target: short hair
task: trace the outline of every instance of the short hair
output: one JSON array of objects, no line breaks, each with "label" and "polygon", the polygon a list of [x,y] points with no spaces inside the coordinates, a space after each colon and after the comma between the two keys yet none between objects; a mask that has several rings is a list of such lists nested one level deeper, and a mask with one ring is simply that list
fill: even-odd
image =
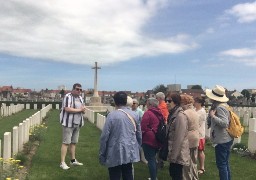
[{"label": "short hair", "polygon": [[73,90],[77,87],[82,87],[80,83],[75,83],[73,86]]},{"label": "short hair", "polygon": [[156,98],[160,98],[161,100],[165,100],[165,94],[163,92],[160,92],[156,93]]},{"label": "short hair", "polygon": [[147,103],[152,106],[154,107],[158,107],[159,103],[159,101],[155,98],[148,98]]},{"label": "short hair", "polygon": [[194,101],[200,104],[202,105],[200,106],[204,106],[205,104],[205,99],[202,97],[198,97],[194,98]]},{"label": "short hair", "polygon": [[179,96],[181,96],[181,104],[187,105],[188,104],[193,104],[194,102],[194,101],[193,97],[187,94],[183,94]]},{"label": "short hair", "polygon": [[114,98],[115,105],[118,106],[126,106],[127,102],[127,94],[125,92],[121,91],[120,91],[116,93],[115,93],[113,98]]},{"label": "short hair", "polygon": [[127,96],[127,104],[126,105],[130,107],[133,105],[133,99],[129,96]]},{"label": "short hair", "polygon": [[175,105],[176,105],[180,106],[181,102],[181,98],[179,94],[177,93],[175,93],[169,92],[166,97],[170,97]]}]

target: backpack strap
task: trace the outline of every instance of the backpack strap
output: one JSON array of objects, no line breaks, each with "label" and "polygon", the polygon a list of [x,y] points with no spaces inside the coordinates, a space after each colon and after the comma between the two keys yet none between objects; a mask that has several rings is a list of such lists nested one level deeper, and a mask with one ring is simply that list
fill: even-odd
[{"label": "backpack strap", "polygon": [[131,116],[131,115],[127,113],[127,112],[122,109],[117,109],[120,111],[124,112],[128,117],[134,126],[136,132],[136,125],[135,121]]}]

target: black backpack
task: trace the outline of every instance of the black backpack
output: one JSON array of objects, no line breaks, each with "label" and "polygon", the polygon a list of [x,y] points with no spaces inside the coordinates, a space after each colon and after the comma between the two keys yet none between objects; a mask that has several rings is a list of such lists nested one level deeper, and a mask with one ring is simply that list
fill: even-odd
[{"label": "black backpack", "polygon": [[164,117],[162,115],[162,117],[159,121],[159,126],[158,124],[157,132],[155,134],[157,141],[158,141],[162,144],[164,143],[167,137],[166,135],[166,131],[167,127],[164,121]]},{"label": "black backpack", "polygon": [[[157,128],[157,131],[155,132],[155,136],[158,142],[162,144],[164,143],[167,137],[166,131],[167,127],[167,126],[164,121],[164,117],[162,115],[160,120],[159,118],[159,124]],[[154,113],[155,112],[151,111],[152,112]]]}]

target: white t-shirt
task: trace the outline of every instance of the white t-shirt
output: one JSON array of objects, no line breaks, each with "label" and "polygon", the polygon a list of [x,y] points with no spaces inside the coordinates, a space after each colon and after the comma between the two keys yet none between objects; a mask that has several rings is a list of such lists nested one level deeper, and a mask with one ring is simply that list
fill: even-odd
[{"label": "white t-shirt", "polygon": [[201,108],[201,109],[197,111],[197,112],[199,116],[199,137],[200,139],[205,138],[205,134],[206,120],[207,116],[206,112],[204,108]]}]

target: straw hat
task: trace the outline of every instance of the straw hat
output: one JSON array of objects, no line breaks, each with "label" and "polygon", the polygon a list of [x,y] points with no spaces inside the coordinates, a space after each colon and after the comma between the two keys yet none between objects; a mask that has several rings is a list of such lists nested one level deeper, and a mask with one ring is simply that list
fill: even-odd
[{"label": "straw hat", "polygon": [[126,105],[130,107],[133,105],[133,99],[129,96],[127,96],[127,104]]},{"label": "straw hat", "polygon": [[206,96],[209,98],[219,102],[227,102],[229,100],[226,96],[225,94],[225,90],[222,86],[218,85],[217,85],[212,89],[206,89]]}]

